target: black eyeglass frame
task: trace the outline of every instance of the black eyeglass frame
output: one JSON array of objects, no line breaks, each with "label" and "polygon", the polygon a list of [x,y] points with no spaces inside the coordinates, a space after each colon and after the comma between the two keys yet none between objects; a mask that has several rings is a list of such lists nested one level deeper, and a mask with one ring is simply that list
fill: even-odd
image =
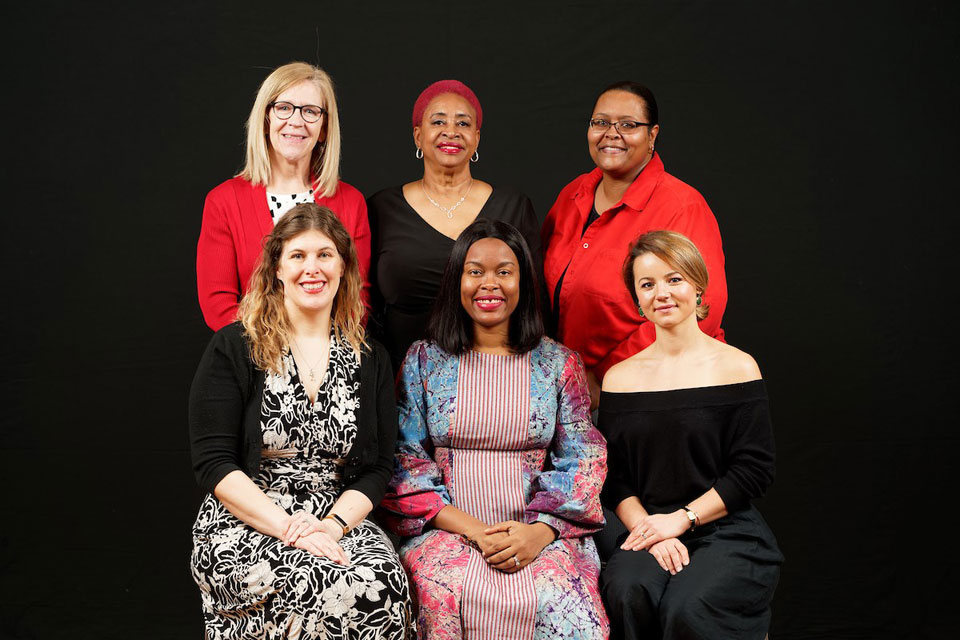
[{"label": "black eyeglass frame", "polygon": [[[622,120],[614,122],[611,122],[601,118],[594,119],[592,118],[588,120],[588,129],[596,128],[597,132],[601,130],[606,132],[611,126],[615,128],[617,132],[621,134],[626,133],[632,133],[641,126],[653,127],[653,123],[629,120]],[[633,129],[629,129],[625,132],[619,128],[624,123],[629,123],[635,126]],[[594,125],[595,122],[602,122],[606,123],[606,126]]]},{"label": "black eyeglass frame", "polygon": [[[296,105],[287,101],[274,101],[268,105],[279,119],[284,120],[290,119],[297,110],[300,110],[301,116],[305,122],[312,123],[319,122],[323,116],[327,114],[327,110],[323,107],[316,105]],[[320,116],[315,120],[310,120],[305,117],[303,110],[305,108],[310,108],[318,110],[320,112]],[[276,106],[280,104],[289,105],[293,109],[289,115],[285,117],[277,113]]]}]

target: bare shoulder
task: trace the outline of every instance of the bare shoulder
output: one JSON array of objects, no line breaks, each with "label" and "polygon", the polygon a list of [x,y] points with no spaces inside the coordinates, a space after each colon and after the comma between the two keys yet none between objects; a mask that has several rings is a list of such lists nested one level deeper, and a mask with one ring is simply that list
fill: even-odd
[{"label": "bare shoulder", "polygon": [[715,346],[716,350],[716,371],[721,379],[720,384],[732,384],[752,381],[762,379],[762,374],[754,358],[749,354],[730,345],[717,341]]},{"label": "bare shoulder", "polygon": [[601,390],[611,392],[628,392],[636,390],[637,382],[649,365],[649,358],[641,351],[611,367],[604,376]]}]

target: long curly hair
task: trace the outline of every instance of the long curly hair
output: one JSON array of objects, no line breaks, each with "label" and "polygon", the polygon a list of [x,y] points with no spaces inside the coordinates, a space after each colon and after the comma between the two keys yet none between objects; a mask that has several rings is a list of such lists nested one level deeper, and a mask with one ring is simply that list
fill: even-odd
[{"label": "long curly hair", "polygon": [[292,238],[306,231],[316,230],[330,238],[344,263],[344,273],[334,300],[331,315],[332,328],[337,339],[350,344],[358,355],[367,346],[363,322],[364,307],[361,296],[362,283],[357,255],[352,239],[344,226],[330,209],[311,203],[296,205],[284,215],[265,239],[260,259],[251,277],[248,288],[239,305],[238,317],[244,328],[248,341],[253,362],[261,370],[279,374],[283,373],[282,357],[289,347],[292,332],[284,304],[283,286],[277,275],[284,246]]}]

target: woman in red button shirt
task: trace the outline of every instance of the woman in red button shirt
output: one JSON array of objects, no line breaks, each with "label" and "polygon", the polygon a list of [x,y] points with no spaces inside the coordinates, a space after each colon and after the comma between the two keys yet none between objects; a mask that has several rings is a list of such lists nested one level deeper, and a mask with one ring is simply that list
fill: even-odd
[{"label": "woman in red button shirt", "polygon": [[363,286],[363,299],[368,300],[368,275],[370,260],[370,233],[365,200],[357,189],[339,180],[340,150],[339,116],[332,81],[323,70],[301,61],[277,67],[264,81],[259,89],[247,123],[246,163],[240,174],[211,190],[206,199],[197,251],[197,277],[199,301],[206,322],[214,331],[236,320],[238,304],[262,250],[262,242],[283,214],[300,203],[315,202],[332,210],[347,229],[356,247]]},{"label": "woman in red button shirt", "polygon": [[655,340],[653,324],[641,317],[628,292],[617,285],[630,242],[649,230],[668,229],[684,234],[700,249],[711,276],[711,287],[703,303],[709,305],[712,313],[699,325],[705,334],[723,340],[721,321],[727,296],[721,238],[716,219],[702,196],[696,190],[666,172],[654,145],[659,132],[657,100],[648,87],[627,80],[607,87],[597,98],[587,129],[588,150],[597,168],[578,177],[563,189],[549,213],[543,225],[544,270],[559,341],[578,352],[587,366],[593,407],[598,401],[600,384],[607,369],[643,349]]}]

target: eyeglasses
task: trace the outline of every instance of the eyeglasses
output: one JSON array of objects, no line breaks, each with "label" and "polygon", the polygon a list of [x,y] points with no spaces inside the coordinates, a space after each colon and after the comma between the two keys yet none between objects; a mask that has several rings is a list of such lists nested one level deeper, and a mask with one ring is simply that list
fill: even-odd
[{"label": "eyeglasses", "polygon": [[300,110],[301,116],[305,122],[312,123],[317,122],[326,112],[325,108],[315,105],[295,105],[289,102],[282,101],[280,102],[273,102],[268,106],[272,107],[274,114],[280,119],[285,120],[291,118],[295,111]]},{"label": "eyeglasses", "polygon": [[589,129],[595,132],[606,132],[612,125],[618,133],[625,134],[632,133],[642,126],[652,126],[652,123],[627,120],[623,120],[615,122],[611,122],[603,119],[589,119]]}]

